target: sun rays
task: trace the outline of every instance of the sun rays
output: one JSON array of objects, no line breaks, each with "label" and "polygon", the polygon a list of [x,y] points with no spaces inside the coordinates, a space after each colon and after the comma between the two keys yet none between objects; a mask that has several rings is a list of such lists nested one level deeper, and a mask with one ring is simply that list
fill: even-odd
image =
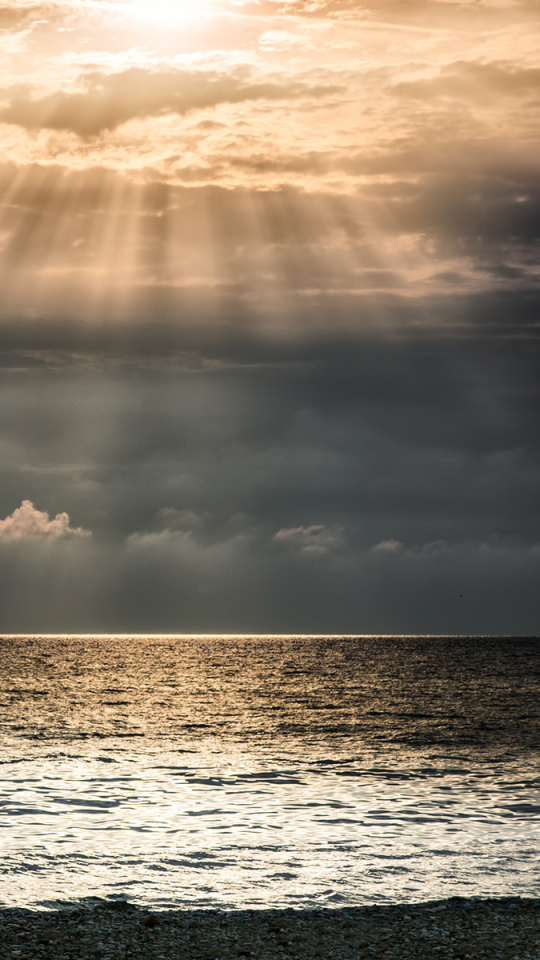
[{"label": "sun rays", "polygon": [[[531,120],[538,78],[531,66],[531,35],[538,25],[531,20],[529,31],[513,26],[511,51],[502,59],[499,7],[484,4],[482,34],[431,16],[429,6],[421,30],[390,2],[365,9],[310,5],[309,9],[260,3],[258,7],[182,0],[128,0],[114,3],[12,4],[7,22],[19,46],[16,57],[7,51],[0,111],[4,161],[0,215],[0,266],[4,280],[1,314],[96,316],[164,316],[173,324],[234,321],[287,331],[331,322],[363,331],[374,323],[410,323],[412,301],[421,306],[431,298],[512,286],[519,274],[535,282],[535,263],[514,243],[509,272],[494,274],[497,258],[467,237],[480,203],[488,225],[495,192],[509,222],[526,217],[531,191]],[[514,133],[511,152],[499,135],[505,123]],[[456,241],[458,221],[465,233]]]}]

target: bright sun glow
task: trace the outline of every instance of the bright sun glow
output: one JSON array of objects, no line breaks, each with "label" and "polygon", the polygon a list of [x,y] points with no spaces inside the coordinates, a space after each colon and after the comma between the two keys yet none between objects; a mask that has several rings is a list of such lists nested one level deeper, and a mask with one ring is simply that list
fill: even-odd
[{"label": "bright sun glow", "polygon": [[196,5],[192,0],[131,0],[129,5],[133,15],[136,19],[166,28],[182,22],[195,19],[208,14],[210,4],[204,0],[200,0]]}]

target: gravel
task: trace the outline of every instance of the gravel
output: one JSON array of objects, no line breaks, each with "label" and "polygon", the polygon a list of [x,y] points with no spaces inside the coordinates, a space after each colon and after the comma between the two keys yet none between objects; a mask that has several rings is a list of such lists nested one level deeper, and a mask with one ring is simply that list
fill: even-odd
[{"label": "gravel", "polygon": [[265,960],[324,960],[358,960],[362,958],[386,960],[435,960],[481,958],[512,960],[540,960],[540,900],[513,898],[485,900],[455,898],[440,902],[389,906],[307,910],[289,909],[226,911],[210,910],[177,910],[152,913],[126,901],[103,901],[92,905],[56,911],[35,911],[19,908],[0,910],[0,960],[59,960],[73,958],[156,960],[232,960],[250,958]]}]

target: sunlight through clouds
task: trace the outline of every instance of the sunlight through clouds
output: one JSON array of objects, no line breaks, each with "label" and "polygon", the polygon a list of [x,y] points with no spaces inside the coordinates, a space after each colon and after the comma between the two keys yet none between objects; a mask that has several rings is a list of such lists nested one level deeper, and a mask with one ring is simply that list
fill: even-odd
[{"label": "sunlight through clouds", "polygon": [[[40,552],[78,558],[77,584],[85,583],[85,564],[92,564],[96,596],[109,590],[99,571],[111,570],[110,608],[121,621],[122,580],[166,584],[172,598],[197,587],[189,566],[216,571],[212,589],[228,610],[235,575],[252,584],[260,610],[273,608],[275,590],[300,623],[314,596],[328,596],[326,624],[348,606],[360,611],[371,589],[385,617],[385,577],[393,576],[405,607],[410,576],[417,605],[409,623],[423,623],[422,583],[429,561],[437,567],[435,592],[455,626],[444,569],[458,586],[460,564],[478,565],[477,596],[504,581],[503,566],[525,624],[533,624],[532,590],[540,528],[534,517],[539,479],[537,427],[540,182],[539,171],[540,15],[537,2],[506,0],[361,0],[113,0],[5,0],[0,7],[0,395],[1,513],[6,534],[42,517],[35,530],[66,516],[63,532],[94,534],[28,546],[37,566]],[[298,601],[291,599],[290,576],[298,586]],[[186,517],[205,518],[188,530]],[[56,519],[32,506],[46,504]],[[194,623],[205,603],[198,595]]]},{"label": "sunlight through clouds", "polygon": [[[530,7],[527,24],[513,20],[512,5],[478,4],[469,28],[461,4],[340,3],[288,4],[185,4],[163,0],[131,0],[125,3],[58,2],[48,5],[14,2],[3,7],[4,50],[10,58],[0,92],[0,113],[6,188],[0,213],[1,261],[7,288],[4,310],[51,311],[96,316],[105,308],[115,317],[142,308],[177,317],[232,309],[260,323],[260,315],[301,318],[309,301],[314,323],[326,300],[339,298],[342,321],[360,305],[361,325],[390,322],[392,299],[405,317],[409,299],[448,298],[457,283],[461,295],[537,282],[537,271],[518,242],[494,236],[487,223],[496,204],[514,236],[530,218],[536,132],[531,122],[539,81],[532,54],[539,21]],[[481,244],[468,240],[467,220],[473,217],[490,238]],[[510,255],[514,273],[503,276],[496,264]],[[512,146],[499,132],[510,124],[513,130]],[[34,277],[29,298],[26,277]],[[189,287],[189,302],[178,298]]]}]

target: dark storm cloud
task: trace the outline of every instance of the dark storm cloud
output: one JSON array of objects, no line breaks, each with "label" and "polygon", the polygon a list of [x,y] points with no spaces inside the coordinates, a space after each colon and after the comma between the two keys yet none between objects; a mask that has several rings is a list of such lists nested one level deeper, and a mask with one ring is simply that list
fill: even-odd
[{"label": "dark storm cloud", "polygon": [[336,555],[277,551],[272,554],[263,542],[242,534],[216,545],[203,547],[188,536],[169,534],[134,538],[121,545],[96,546],[92,541],[0,544],[2,629],[43,633],[47,631],[275,632],[420,633],[535,633],[537,581],[540,570],[540,552],[533,548],[467,543],[452,546],[441,541],[411,550],[349,550]]},{"label": "dark storm cloud", "polygon": [[[268,532],[320,523],[342,525],[350,535],[351,523],[363,544],[362,524],[368,523],[367,545],[393,537],[410,544],[412,528],[424,524],[420,541],[466,539],[468,529],[479,539],[505,532],[534,541],[540,533],[534,511],[538,478],[538,348],[524,342],[438,341],[431,338],[385,343],[327,338],[317,346],[298,345],[293,349],[244,345],[245,366],[135,374],[43,374],[32,381],[15,374],[4,382],[1,424],[13,468],[4,470],[2,516],[11,513],[24,475],[25,496],[52,514],[66,510],[74,523],[101,534],[127,535],[135,531],[156,529],[158,511],[167,507],[212,516],[214,525],[203,527],[210,537],[231,517],[243,512],[268,525]],[[88,513],[94,490],[104,514]],[[498,516],[512,517],[510,529],[501,526]]]},{"label": "dark storm cloud", "polygon": [[219,104],[258,100],[282,100],[326,96],[340,89],[336,86],[305,83],[300,80],[257,81],[242,71],[236,76],[215,71],[192,70],[158,71],[151,72],[141,68],[133,68],[122,72],[109,74],[96,71],[82,76],[79,82],[82,91],[72,93],[60,91],[41,97],[32,95],[33,91],[24,86],[7,89],[0,94],[6,104],[0,111],[0,121],[32,129],[46,128],[71,131],[82,137],[96,136],[106,130],[111,130],[130,120],[169,113],[184,114],[190,111],[214,107]]},{"label": "dark storm cloud", "polygon": [[[403,339],[324,333],[286,342],[238,330],[229,338],[216,328],[210,342],[189,332],[176,369],[165,370],[172,331],[132,343],[133,369],[105,371],[103,360],[113,354],[110,328],[103,328],[92,344],[103,351],[97,369],[60,370],[49,362],[33,373],[12,371],[0,384],[0,518],[9,517],[26,498],[51,516],[69,514],[71,528],[92,532],[92,537],[37,538],[0,543],[1,621],[3,630],[171,630],[456,631],[531,632],[535,627],[540,534],[539,347],[534,339],[442,336],[429,329]],[[157,370],[141,368],[141,355],[154,351]],[[130,351],[127,330],[117,353],[126,361]],[[58,342],[68,347],[70,334],[58,327]],[[21,350],[25,327],[11,330]],[[38,346],[38,324],[31,339]]]}]

